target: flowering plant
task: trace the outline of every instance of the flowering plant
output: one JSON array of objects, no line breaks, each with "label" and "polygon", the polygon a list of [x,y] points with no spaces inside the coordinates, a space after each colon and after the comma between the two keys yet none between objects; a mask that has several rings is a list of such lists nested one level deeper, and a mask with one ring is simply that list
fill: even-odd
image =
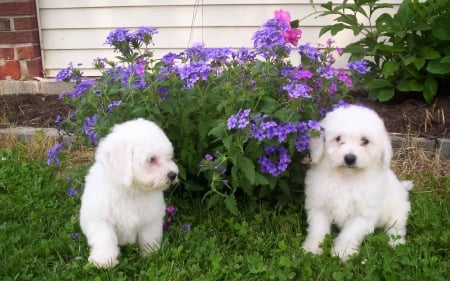
[{"label": "flowering plant", "polygon": [[[63,94],[62,99],[77,109],[60,124],[66,130],[85,135],[91,144],[96,145],[99,138],[107,134],[113,124],[134,118],[143,117],[154,121],[160,125],[174,144],[183,187],[188,190],[202,192],[208,200],[208,207],[222,201],[233,214],[237,212],[236,195],[244,193],[252,198],[283,195],[287,198],[302,190],[308,139],[320,129],[317,121],[335,104],[343,98],[352,86],[351,74],[333,66],[336,54],[341,55],[341,49],[334,47],[332,39],[315,47],[308,43],[297,46],[301,35],[297,21],[290,22],[290,13],[279,9],[273,18],[264,23],[253,35],[254,49],[205,48],[201,43],[178,54],[168,53],[159,60],[154,59],[149,47],[157,30],[146,27],[140,28],[133,32],[122,28],[112,31],[106,41],[118,54],[117,61],[98,59],[93,62],[102,75],[98,80],[80,79],[80,72],[71,65],[60,73],[56,79],[76,82],[73,91]],[[364,62],[352,62],[349,66],[350,71],[363,73],[368,70]],[[300,64],[293,64],[290,59],[291,52],[299,52]],[[58,154],[52,151],[52,157]]]}]

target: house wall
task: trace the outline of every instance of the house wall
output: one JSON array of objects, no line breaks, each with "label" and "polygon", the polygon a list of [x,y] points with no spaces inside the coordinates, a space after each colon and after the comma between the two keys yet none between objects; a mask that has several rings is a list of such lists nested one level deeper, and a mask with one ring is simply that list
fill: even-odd
[{"label": "house wall", "polygon": [[37,16],[36,13],[35,0],[0,0],[0,80],[5,80],[9,79],[18,80],[36,76],[42,76],[42,64]]},{"label": "house wall", "polygon": [[[66,67],[70,61],[75,65],[81,63],[83,72],[87,75],[99,75],[96,71],[92,69],[92,60],[98,57],[113,58],[115,54],[104,43],[106,37],[110,31],[118,27],[136,28],[143,25],[159,28],[159,33],[154,37],[155,44],[153,48],[156,58],[170,51],[178,53],[194,43],[203,42],[206,47],[228,47],[235,48],[252,46],[251,36],[263,22],[272,17],[275,10],[282,9],[289,10],[293,19],[302,19],[300,26],[303,32],[301,43],[310,42],[325,42],[329,36],[318,37],[320,27],[333,23],[332,18],[308,16],[315,11],[308,0],[242,0],[128,0],[67,0],[63,1],[47,0],[36,0],[38,10],[41,35],[41,44],[44,62],[44,76],[53,78],[59,70]],[[343,46],[355,39],[351,32],[339,34],[334,38],[339,46]],[[384,0],[383,2],[399,4],[402,0]],[[319,5],[329,0],[314,0]],[[332,0],[338,2],[342,0]]]}]

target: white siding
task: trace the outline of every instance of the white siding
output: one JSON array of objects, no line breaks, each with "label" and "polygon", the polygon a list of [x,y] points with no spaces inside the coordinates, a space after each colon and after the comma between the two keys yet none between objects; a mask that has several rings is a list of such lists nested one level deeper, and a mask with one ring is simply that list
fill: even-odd
[{"label": "white siding", "polygon": [[[81,62],[85,75],[99,75],[90,67],[94,58],[101,57],[113,58],[114,53],[103,44],[109,32],[117,27],[136,28],[140,26],[149,26],[158,28],[159,32],[154,38],[155,44],[154,49],[156,58],[170,51],[178,52],[197,42],[204,42],[206,47],[230,47],[235,48],[252,46],[251,36],[263,22],[272,17],[275,10],[282,9],[290,11],[292,19],[301,19],[314,12],[309,0],[290,1],[286,0],[180,0],[68,0],[64,1],[48,0],[37,0],[41,33],[41,47],[43,51],[44,72],[47,77],[54,77],[59,70],[66,67],[70,61],[75,65]],[[303,33],[301,42],[323,42],[329,37],[323,36],[319,39],[318,34],[321,27],[332,23],[331,18],[309,16],[300,22],[300,27]],[[339,46],[344,46],[354,38],[351,32],[338,34],[335,38]],[[387,0],[383,2],[399,4],[402,0]],[[314,0],[318,4],[324,3],[328,0]]]}]

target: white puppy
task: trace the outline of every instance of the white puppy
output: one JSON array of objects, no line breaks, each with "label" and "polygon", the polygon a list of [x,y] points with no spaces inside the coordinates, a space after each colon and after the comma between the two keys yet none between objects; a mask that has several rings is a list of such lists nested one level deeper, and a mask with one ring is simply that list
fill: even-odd
[{"label": "white puppy", "polygon": [[165,214],[165,202],[163,196],[163,190],[167,189],[171,184],[177,181],[178,169],[173,160],[173,146],[162,130],[155,123],[142,119],[137,119],[114,126],[111,133],[106,136],[99,144],[95,157],[95,162],[86,177],[85,189],[82,198],[80,214],[80,224],[83,232],[86,236],[90,247],[89,261],[98,267],[106,268],[114,266],[118,263],[119,245],[132,244],[138,242],[141,253],[145,255],[159,247],[163,232],[163,222]]},{"label": "white puppy", "polygon": [[385,228],[390,238],[390,245],[394,246],[405,243],[407,217],[410,210],[410,204],[408,200],[408,192],[413,186],[411,181],[400,182],[390,168],[390,163],[392,156],[392,149],[390,139],[383,122],[373,110],[360,106],[350,105],[338,108],[328,114],[321,122],[322,133],[319,138],[311,139],[310,147],[312,166],[307,172],[305,193],[306,197],[305,206],[307,212],[308,232],[306,239],[303,245],[304,250],[319,255],[322,251],[320,245],[326,235],[330,233],[332,224],[336,225],[341,231],[335,241],[332,254],[339,256],[345,262],[349,256],[357,252],[360,245],[366,235],[374,232],[375,227]]}]

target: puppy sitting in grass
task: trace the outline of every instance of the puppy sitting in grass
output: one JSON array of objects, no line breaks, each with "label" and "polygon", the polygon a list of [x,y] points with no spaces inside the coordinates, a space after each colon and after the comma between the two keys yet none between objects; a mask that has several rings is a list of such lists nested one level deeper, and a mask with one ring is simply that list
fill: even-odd
[{"label": "puppy sitting in grass", "polygon": [[340,232],[334,242],[332,254],[339,256],[345,262],[351,255],[356,253],[365,236],[374,232],[374,228],[384,228],[389,235],[391,246],[405,243],[406,226],[410,205],[408,198],[408,192],[414,185],[409,181],[399,181],[391,169],[390,164],[392,156],[392,149],[390,139],[383,122],[373,110],[360,106],[350,105],[338,108],[327,114],[320,124],[322,129],[321,135],[317,138],[311,139],[310,146],[312,165],[306,176],[306,184],[305,193],[306,197],[305,206],[307,213],[308,233],[303,245],[305,251],[320,254],[323,250],[319,247],[326,235],[330,233],[333,224],[339,228]]},{"label": "puppy sitting in grass", "polygon": [[137,119],[114,126],[111,133],[100,142],[95,156],[95,162],[88,172],[80,210],[80,225],[90,247],[89,261],[98,267],[105,268],[113,267],[118,264],[119,246],[138,242],[141,253],[145,255],[159,248],[163,232],[163,221],[165,214],[165,203],[162,192],[177,180],[179,170],[173,160],[173,146],[162,130],[155,123],[142,119]]}]

